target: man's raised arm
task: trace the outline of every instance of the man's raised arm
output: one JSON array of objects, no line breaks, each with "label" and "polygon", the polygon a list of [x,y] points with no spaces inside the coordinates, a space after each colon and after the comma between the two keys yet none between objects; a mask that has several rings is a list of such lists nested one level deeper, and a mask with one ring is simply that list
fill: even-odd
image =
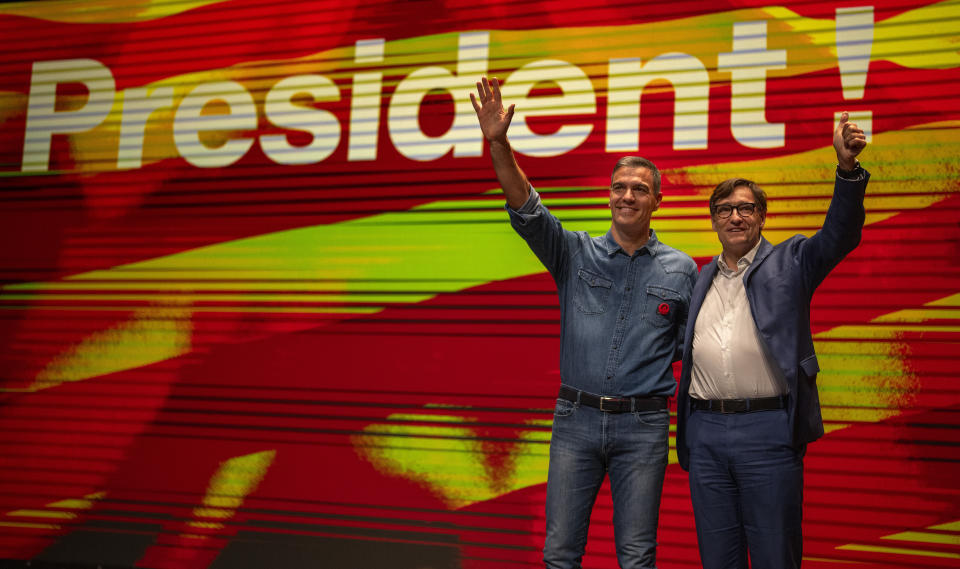
[{"label": "man's raised arm", "polygon": [[476,112],[484,136],[489,143],[492,161],[497,178],[504,192],[507,204],[515,211],[525,204],[529,196],[529,181],[517,163],[507,137],[507,132],[514,113],[514,107],[512,103],[506,111],[503,106],[498,79],[489,80],[484,76],[477,84],[478,97],[471,93],[471,101]]}]

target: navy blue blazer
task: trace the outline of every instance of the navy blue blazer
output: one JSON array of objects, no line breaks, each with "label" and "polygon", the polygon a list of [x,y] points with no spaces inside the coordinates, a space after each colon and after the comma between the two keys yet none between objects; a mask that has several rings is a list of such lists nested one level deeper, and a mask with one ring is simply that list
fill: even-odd
[{"label": "navy blue blazer", "polygon": [[[822,228],[810,238],[796,235],[775,246],[762,237],[757,255],[743,276],[747,296],[755,324],[763,340],[782,371],[789,387],[788,407],[795,448],[821,437],[824,433],[816,381],[819,370],[810,327],[810,303],[815,290],[833,268],[859,244],[865,217],[863,199],[870,174],[864,170],[861,180],[851,181],[836,177],[834,193]],[[703,267],[693,290],[685,332],[681,377],[678,390],[676,445],[680,466],[686,470],[689,466],[689,454],[685,439],[686,421],[690,413],[689,389],[692,365],[692,346],[695,321],[718,268],[715,256],[713,261]]]}]

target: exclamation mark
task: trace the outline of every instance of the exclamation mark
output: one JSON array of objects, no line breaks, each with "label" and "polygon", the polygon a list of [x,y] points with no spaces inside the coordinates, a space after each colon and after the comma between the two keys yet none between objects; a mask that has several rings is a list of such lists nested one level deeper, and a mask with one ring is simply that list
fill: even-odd
[{"label": "exclamation mark", "polygon": [[[874,33],[874,6],[861,6],[863,7],[836,8],[835,33],[836,46],[843,96],[845,100],[855,100],[863,98],[871,56]],[[872,142],[872,111],[867,110],[855,111],[849,111],[849,121],[857,124],[864,132],[868,142]],[[840,112],[836,112],[834,123],[839,120]]]}]

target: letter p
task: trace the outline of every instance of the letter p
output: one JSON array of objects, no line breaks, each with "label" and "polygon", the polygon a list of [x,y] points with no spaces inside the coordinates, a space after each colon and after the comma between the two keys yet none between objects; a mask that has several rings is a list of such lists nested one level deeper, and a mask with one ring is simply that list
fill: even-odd
[{"label": "letter p", "polygon": [[[29,93],[23,153],[22,172],[47,171],[49,166],[52,135],[81,132],[92,129],[104,121],[113,106],[115,94],[115,80],[109,69],[99,62],[91,59],[73,59],[39,62],[34,62]],[[78,83],[84,85],[90,93],[84,105],[76,109],[57,111],[56,106],[56,96],[57,86],[64,83]]]}]

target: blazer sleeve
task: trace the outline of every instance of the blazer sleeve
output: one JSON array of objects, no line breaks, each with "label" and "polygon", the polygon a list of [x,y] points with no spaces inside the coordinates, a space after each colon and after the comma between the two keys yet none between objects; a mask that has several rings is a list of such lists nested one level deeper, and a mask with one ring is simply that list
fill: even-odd
[{"label": "blazer sleeve", "polygon": [[865,219],[864,198],[870,175],[866,170],[861,170],[861,177],[856,180],[850,180],[836,176],[833,195],[822,227],[811,238],[798,241],[795,252],[797,260],[801,267],[807,294],[811,295],[832,269],[848,254],[855,249],[860,242]]}]

